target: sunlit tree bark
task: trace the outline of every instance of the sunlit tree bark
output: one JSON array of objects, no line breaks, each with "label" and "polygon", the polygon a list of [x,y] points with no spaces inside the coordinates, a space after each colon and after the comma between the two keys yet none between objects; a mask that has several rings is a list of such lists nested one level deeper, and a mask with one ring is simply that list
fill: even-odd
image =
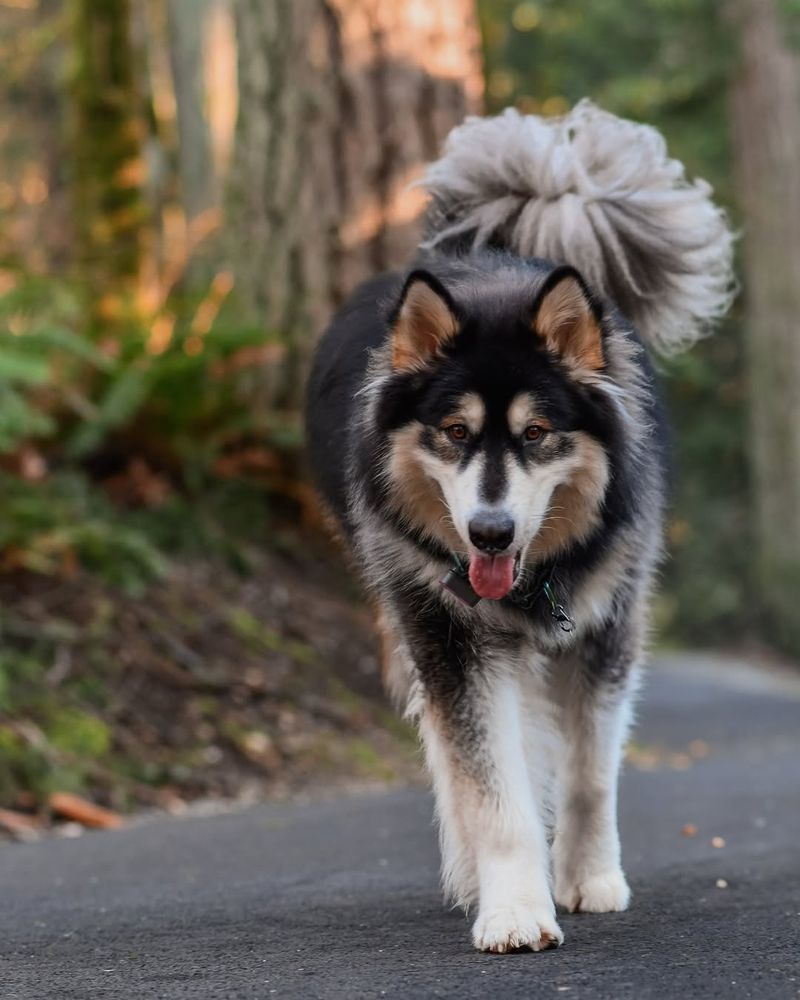
[{"label": "sunlit tree bark", "polygon": [[467,112],[479,108],[482,91],[478,34],[473,0],[410,0],[400,4],[381,0],[237,0],[236,9],[239,56],[240,105],[232,196],[239,291],[260,322],[283,337],[287,360],[275,382],[278,402],[292,402],[298,395],[305,358],[314,334],[356,283],[369,274],[402,263],[418,238],[422,194],[407,186],[418,176],[423,163],[436,155],[443,137]]},{"label": "sunlit tree bark", "polygon": [[735,156],[739,191],[745,219],[744,241],[745,301],[749,349],[752,466],[754,481],[758,584],[755,596],[766,616],[774,637],[795,651],[800,651],[800,398],[800,140],[800,55],[791,47],[779,0],[735,0],[731,9],[740,34],[740,64],[732,95]]},{"label": "sunlit tree bark", "polygon": [[208,125],[204,110],[205,90],[203,72],[204,64],[203,35],[209,8],[209,0],[168,0],[169,50],[175,96],[179,141],[178,150],[182,198],[188,221],[195,218],[213,204],[213,167]]}]

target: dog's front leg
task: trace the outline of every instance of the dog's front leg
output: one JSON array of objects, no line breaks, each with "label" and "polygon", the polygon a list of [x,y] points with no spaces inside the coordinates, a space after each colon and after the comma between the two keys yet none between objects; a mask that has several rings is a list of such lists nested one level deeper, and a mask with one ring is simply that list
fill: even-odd
[{"label": "dog's front leg", "polygon": [[549,885],[546,835],[540,805],[535,798],[524,750],[521,698],[518,682],[510,671],[469,677],[454,698],[428,698],[421,720],[421,731],[434,781],[441,832],[445,884],[458,901],[466,904],[477,897],[478,911],[473,930],[474,945],[481,950],[503,952],[526,947],[536,951],[560,944],[564,938],[557,922]]},{"label": "dog's front leg", "polygon": [[556,826],[553,854],[556,901],[570,911],[603,912],[624,910],[629,904],[630,892],[621,865],[621,854],[617,823],[617,782],[623,744],[627,733],[630,714],[631,691],[635,684],[635,672],[626,668],[612,677],[605,677],[584,662],[561,692],[561,718],[564,752],[559,766]]}]

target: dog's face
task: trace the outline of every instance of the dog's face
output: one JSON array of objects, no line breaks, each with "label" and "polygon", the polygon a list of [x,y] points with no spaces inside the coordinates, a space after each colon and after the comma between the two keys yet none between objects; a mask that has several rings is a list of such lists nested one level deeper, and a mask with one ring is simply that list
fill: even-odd
[{"label": "dog's face", "polygon": [[611,434],[608,400],[597,387],[604,363],[601,321],[579,276],[570,269],[559,269],[535,293],[527,286],[506,301],[490,303],[474,296],[472,308],[456,301],[434,276],[418,271],[409,278],[394,317],[391,346],[393,375],[384,389],[378,418],[390,436],[389,473],[392,498],[403,518],[453,551],[468,554],[471,585],[482,598],[502,599],[511,590],[525,560],[555,553],[572,539],[587,535],[598,518],[609,475],[608,453],[603,441]]}]

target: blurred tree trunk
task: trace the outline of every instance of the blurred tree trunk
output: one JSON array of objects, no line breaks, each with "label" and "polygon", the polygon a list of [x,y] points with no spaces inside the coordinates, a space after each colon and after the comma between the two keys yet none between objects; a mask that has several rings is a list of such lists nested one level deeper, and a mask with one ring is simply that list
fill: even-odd
[{"label": "blurred tree trunk", "polygon": [[146,176],[142,150],[144,134],[130,25],[130,0],[72,0],[71,20],[74,67],[72,85],[74,117],[71,139],[78,261],[89,300],[89,322],[99,330],[117,326],[132,307],[140,270],[142,228],[147,219],[147,206],[141,190]]},{"label": "blurred tree trunk", "polygon": [[209,0],[168,0],[169,50],[175,96],[179,141],[179,165],[183,203],[188,222],[194,219],[214,203],[214,182],[209,131],[204,109],[203,42],[204,28],[209,9]]},{"label": "blurred tree trunk", "polygon": [[305,363],[313,338],[353,286],[371,273],[402,264],[418,240],[422,193],[407,187],[419,174],[423,163],[436,155],[447,132],[481,102],[482,78],[474,0],[407,0],[403,4],[376,0],[236,0],[240,96],[232,190],[233,235],[239,255],[237,271],[239,291],[261,324],[283,339],[286,363],[275,374],[272,396],[277,405],[292,405],[299,396]]},{"label": "blurred tree trunk", "polygon": [[790,47],[778,0],[734,0],[731,9],[739,31],[741,61],[732,94],[733,123],[737,181],[745,216],[744,263],[746,283],[746,321],[749,344],[752,467],[754,474],[758,600],[776,639],[796,652],[800,651],[800,371],[800,93],[800,56]]}]

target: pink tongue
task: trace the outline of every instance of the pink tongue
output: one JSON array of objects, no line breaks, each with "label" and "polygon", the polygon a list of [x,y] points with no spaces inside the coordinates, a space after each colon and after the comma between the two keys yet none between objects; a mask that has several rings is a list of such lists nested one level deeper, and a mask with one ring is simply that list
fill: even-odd
[{"label": "pink tongue", "polygon": [[512,588],[514,580],[514,556],[491,556],[479,554],[475,554],[470,557],[469,568],[469,579],[473,589],[480,597],[494,600],[498,600],[506,596]]}]

